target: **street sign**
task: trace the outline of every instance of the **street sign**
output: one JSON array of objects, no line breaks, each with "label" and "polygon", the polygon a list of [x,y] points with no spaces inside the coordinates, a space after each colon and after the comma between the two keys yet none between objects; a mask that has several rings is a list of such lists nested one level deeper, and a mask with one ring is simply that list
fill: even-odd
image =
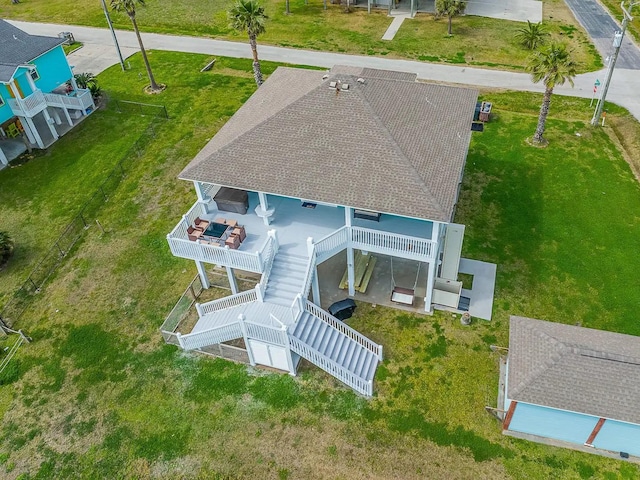
[{"label": "street sign", "polygon": [[600,86],[601,83],[600,82],[598,79],[596,79],[594,85],[596,87]]}]

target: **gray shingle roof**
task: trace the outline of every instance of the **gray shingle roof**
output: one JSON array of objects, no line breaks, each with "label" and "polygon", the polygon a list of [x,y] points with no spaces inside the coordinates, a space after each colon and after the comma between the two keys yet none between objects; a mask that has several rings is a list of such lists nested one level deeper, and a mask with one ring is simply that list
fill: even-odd
[{"label": "gray shingle roof", "polygon": [[10,24],[4,20],[0,19],[0,81],[5,82],[9,81],[18,66],[29,62],[46,52],[63,43],[64,39],[29,34]]},{"label": "gray shingle roof", "polygon": [[640,337],[513,316],[510,321],[509,366],[508,373],[508,397],[514,400],[633,423],[640,424]]},{"label": "gray shingle roof", "polygon": [[[357,75],[332,72],[326,80],[322,78],[326,72],[279,67],[238,111],[183,171],[179,178],[354,207],[368,210],[447,222],[451,221],[471,135],[470,127],[477,98],[475,90],[389,79],[384,71],[374,71],[377,76],[366,76],[367,69],[353,70]],[[335,79],[349,84],[349,90],[338,93],[328,85]],[[362,85],[355,80],[360,77],[366,78]],[[396,78],[409,78],[402,73]]]}]

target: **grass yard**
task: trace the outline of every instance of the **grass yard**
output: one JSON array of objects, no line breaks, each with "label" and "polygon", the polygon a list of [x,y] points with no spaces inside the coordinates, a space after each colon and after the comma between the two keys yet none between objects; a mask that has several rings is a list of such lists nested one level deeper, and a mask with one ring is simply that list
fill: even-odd
[{"label": "grass yard", "polygon": [[[98,478],[227,479],[246,478],[285,479],[481,478],[636,479],[640,473],[637,465],[504,437],[496,420],[484,412],[484,405],[496,405],[498,358],[487,348],[490,344],[507,345],[508,314],[512,313],[638,334],[635,312],[640,290],[634,271],[640,228],[640,189],[624,159],[605,132],[588,128],[588,100],[554,98],[547,135],[551,145],[542,151],[523,142],[534,131],[540,95],[486,93],[494,103],[495,119],[473,137],[457,220],[467,224],[466,256],[499,263],[494,321],[461,326],[458,318],[440,312],[429,318],[362,304],[349,324],[384,345],[386,358],[376,377],[376,398],[366,402],[314,367],[305,366],[297,379],[184,353],[162,343],[158,327],[196,271],[192,262],[171,257],[165,236],[195,199],[192,187],[175,176],[255,88],[248,61],[219,58],[212,72],[198,73],[208,57],[152,51],[155,73],[169,88],[151,100],[141,93],[145,83],[140,56],[132,57],[132,70],[123,74],[116,66],[98,77],[109,96],[167,104],[171,119],[158,127],[158,135],[99,214],[107,233],[91,228],[18,325],[36,339],[20,349],[15,369],[0,380],[0,476],[9,479],[93,479]],[[96,173],[89,162],[102,162],[106,171],[149,119],[99,110],[72,135],[65,136],[42,158],[0,173],[0,192],[11,191],[10,202],[0,201],[0,224],[19,214],[54,218],[62,226]],[[26,267],[14,266],[0,273],[0,280],[15,284]],[[104,153],[83,160],[75,157],[79,138],[85,147]],[[635,133],[639,125],[622,112],[609,114]],[[33,225],[15,222],[15,238],[21,238]],[[35,200],[26,185],[34,183],[47,192]],[[41,242],[32,239],[26,248],[35,249]],[[11,261],[26,265],[26,254]]]},{"label": "grass yard", "polygon": [[[284,0],[264,0],[269,18],[265,34],[258,40],[262,43],[289,47],[367,55],[380,55],[436,62],[496,67],[511,70],[523,70],[530,52],[520,47],[514,39],[515,32],[523,23],[469,16],[454,19],[453,37],[447,36],[447,23],[445,19],[434,21],[432,14],[420,14],[414,19],[405,21],[395,40],[382,42],[381,38],[391,22],[384,10],[375,10],[369,15],[364,8],[355,8],[351,14],[343,14],[343,7],[329,4],[325,12],[321,0],[313,0],[308,6],[301,0],[291,0],[291,16],[284,15]],[[230,30],[226,16],[231,0],[185,0],[178,2],[167,0],[152,0],[143,8],[138,9],[138,22],[141,30],[174,34],[204,36],[245,42],[245,36]],[[8,4],[0,5],[0,17],[26,20],[105,27],[105,20],[99,1],[77,8],[76,4],[63,0],[28,0],[16,5]],[[554,38],[562,39],[570,45],[581,72],[596,70],[602,67],[601,59],[584,32],[562,0],[544,0],[544,21]],[[124,14],[113,13],[112,17],[116,28],[131,29],[131,23]]]}]

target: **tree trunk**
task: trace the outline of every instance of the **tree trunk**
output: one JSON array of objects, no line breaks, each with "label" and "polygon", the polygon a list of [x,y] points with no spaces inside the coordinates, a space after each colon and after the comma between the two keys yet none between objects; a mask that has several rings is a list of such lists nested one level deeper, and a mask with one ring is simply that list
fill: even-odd
[{"label": "tree trunk", "polygon": [[129,15],[133,25],[134,29],[144,61],[150,83],[151,90],[160,90],[154,78],[147,56],[135,18],[135,12],[133,15]]},{"label": "tree trunk", "polygon": [[540,111],[539,116],[537,127],[533,139],[534,143],[538,143],[539,144],[544,142],[543,135],[545,128],[546,121],[549,111],[550,104],[551,98],[553,92],[553,88],[546,88],[544,95],[543,100]]},{"label": "tree trunk", "polygon": [[452,35],[452,15],[449,15],[448,18],[448,35]]},{"label": "tree trunk", "polygon": [[253,58],[253,68],[254,78],[257,85],[259,87],[263,84],[263,79],[260,64],[258,57],[257,50],[257,40],[255,35],[250,34],[249,37]]},{"label": "tree trunk", "polygon": [[288,16],[290,13],[290,0],[286,0],[285,2],[286,10],[285,12]]}]

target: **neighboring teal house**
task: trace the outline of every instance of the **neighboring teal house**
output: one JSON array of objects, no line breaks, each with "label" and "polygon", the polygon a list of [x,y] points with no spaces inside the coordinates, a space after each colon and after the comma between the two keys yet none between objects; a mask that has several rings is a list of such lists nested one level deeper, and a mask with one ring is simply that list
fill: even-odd
[{"label": "neighboring teal house", "polygon": [[78,89],[62,46],[64,40],[60,38],[30,35],[5,21],[0,19],[0,168],[25,150],[27,141],[31,147],[44,149],[53,143],[95,108],[90,92],[85,89]]},{"label": "neighboring teal house", "polygon": [[640,337],[512,316],[510,322],[509,352],[506,365],[506,377],[500,382],[505,386],[504,405],[498,407],[505,412],[503,423],[504,433],[522,438],[547,442],[551,438],[555,444],[605,453],[609,452],[624,458],[640,456]]}]

